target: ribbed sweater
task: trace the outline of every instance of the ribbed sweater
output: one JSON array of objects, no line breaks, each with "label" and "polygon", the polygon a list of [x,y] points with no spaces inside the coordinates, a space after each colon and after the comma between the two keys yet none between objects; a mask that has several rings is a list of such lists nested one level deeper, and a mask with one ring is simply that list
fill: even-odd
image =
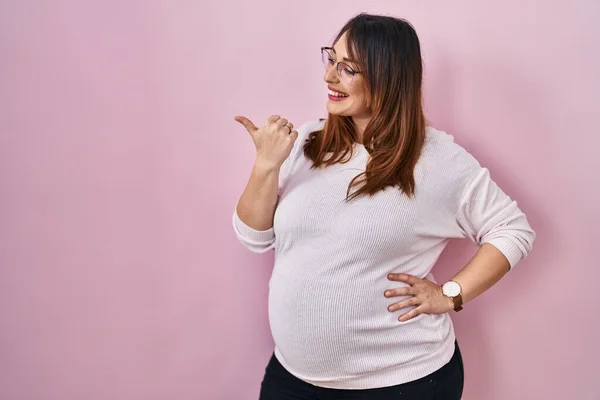
[{"label": "ribbed sweater", "polygon": [[504,254],[512,267],[530,251],[535,234],[517,203],[501,190],[484,167],[447,133],[428,127],[424,146],[414,171],[416,194],[411,199],[396,188],[389,187],[371,197],[361,197],[346,203],[346,190],[353,177],[365,170],[369,154],[363,145],[355,144],[350,161],[318,169],[310,169],[311,161],[303,155],[302,146],[309,133],[322,129],[325,121],[312,121],[297,128],[299,135],[289,156],[280,169],[278,199],[272,228],[259,232],[245,224],[234,210],[233,224],[237,239],[250,250],[259,254],[273,249],[275,253],[274,267],[269,284],[269,319],[277,359],[293,375],[316,386],[343,389],[364,389],[396,385],[418,379],[439,369],[450,360],[454,350],[455,336],[450,314],[422,314],[406,322],[399,322],[398,317],[412,308],[389,313],[387,306],[405,297],[389,299],[382,296],[385,290],[406,284],[387,280],[388,272],[405,273],[437,282],[430,271],[451,238],[468,238],[479,245],[490,243]]}]

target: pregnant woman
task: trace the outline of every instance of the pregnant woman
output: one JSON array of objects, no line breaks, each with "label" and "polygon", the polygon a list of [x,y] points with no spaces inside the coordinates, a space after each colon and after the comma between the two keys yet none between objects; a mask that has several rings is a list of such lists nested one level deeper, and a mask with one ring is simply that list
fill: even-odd
[{"label": "pregnant woman", "polygon": [[[256,159],[249,181],[234,210],[233,224],[237,237],[246,248],[258,253],[275,250],[275,262],[269,286],[269,317],[275,348],[262,381],[260,400],[387,399],[460,400],[465,374],[450,315],[495,284],[531,250],[535,235],[516,202],[504,193],[491,178],[489,171],[446,133],[427,125],[422,106],[422,61],[417,33],[407,21],[387,16],[360,14],[346,23],[331,46],[321,48],[328,90],[327,119],[306,122],[297,128],[285,118],[274,114],[259,128],[244,116],[235,117],[248,131],[256,147]],[[451,238],[469,238],[480,246],[473,258],[448,281],[438,285],[430,271]]]}]

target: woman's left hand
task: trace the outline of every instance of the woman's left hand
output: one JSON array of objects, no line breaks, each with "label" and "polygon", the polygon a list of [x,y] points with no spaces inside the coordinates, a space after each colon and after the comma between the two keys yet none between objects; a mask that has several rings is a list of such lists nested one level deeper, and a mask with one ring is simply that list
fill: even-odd
[{"label": "woman's left hand", "polygon": [[452,299],[443,295],[441,286],[427,279],[421,279],[411,275],[390,273],[387,278],[392,281],[404,282],[410,286],[386,290],[383,295],[388,298],[400,296],[411,296],[401,301],[393,304],[388,307],[388,311],[393,312],[409,306],[417,307],[399,317],[400,321],[405,322],[423,313],[436,314],[442,314],[454,310],[454,305]]}]

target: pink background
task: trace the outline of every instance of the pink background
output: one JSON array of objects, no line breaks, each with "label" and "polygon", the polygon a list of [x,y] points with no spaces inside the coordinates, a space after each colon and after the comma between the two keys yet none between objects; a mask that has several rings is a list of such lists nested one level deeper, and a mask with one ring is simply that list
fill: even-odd
[{"label": "pink background", "polygon": [[[232,118],[241,113],[260,125],[271,113],[286,116],[297,125],[324,115],[326,94],[319,53],[348,18],[361,10],[407,17],[420,34],[426,66],[426,108],[431,124],[449,132],[491,170],[496,181],[517,200],[539,235],[532,254],[499,284],[454,317],[466,364],[465,400],[599,399],[600,313],[598,290],[600,270],[594,241],[598,239],[600,193],[598,140],[600,77],[600,2],[592,0],[474,2],[460,1],[307,1],[52,1],[0,1],[0,400],[256,399],[265,365],[272,349],[265,305],[273,253],[257,256],[240,247],[231,228],[231,212],[247,180],[255,152],[249,136]],[[474,244],[453,242],[436,269],[439,280],[449,277],[475,252]]]}]

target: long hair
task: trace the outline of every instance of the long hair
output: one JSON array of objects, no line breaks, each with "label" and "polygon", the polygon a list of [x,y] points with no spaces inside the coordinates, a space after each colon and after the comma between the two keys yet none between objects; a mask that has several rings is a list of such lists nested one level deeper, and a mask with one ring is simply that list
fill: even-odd
[{"label": "long hair", "polygon": [[[362,13],[349,20],[337,35],[334,45],[346,31],[349,57],[357,61],[365,77],[364,81],[372,117],[363,134],[363,144],[371,157],[364,172],[353,178],[348,187],[346,201],[362,196],[375,194],[389,186],[396,187],[410,197],[414,196],[415,190],[414,169],[424,144],[426,123],[422,105],[422,62],[419,39],[412,25],[406,20]],[[304,155],[313,161],[312,169],[339,163],[345,163],[352,157],[353,145],[357,137],[351,117],[329,114],[323,130],[311,133],[304,145]],[[356,186],[360,186],[351,196],[350,191]]]}]

